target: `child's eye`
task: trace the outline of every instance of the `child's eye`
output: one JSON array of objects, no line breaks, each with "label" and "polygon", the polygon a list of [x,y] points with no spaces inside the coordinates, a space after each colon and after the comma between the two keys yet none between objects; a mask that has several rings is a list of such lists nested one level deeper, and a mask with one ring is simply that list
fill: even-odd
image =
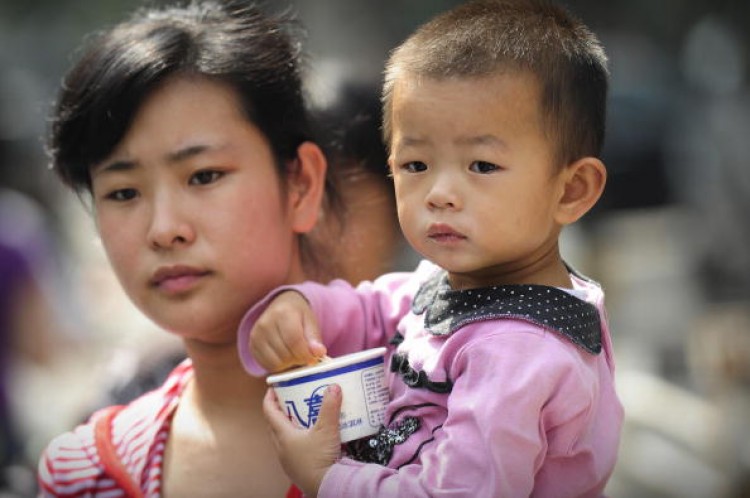
[{"label": "child's eye", "polygon": [[478,173],[489,173],[494,171],[500,169],[500,167],[492,163],[484,161],[474,161],[469,167],[470,171]]},{"label": "child's eye", "polygon": [[222,172],[214,170],[205,170],[194,173],[190,178],[189,184],[194,185],[204,185],[212,183],[218,180],[223,174]]},{"label": "child's eye", "polygon": [[115,190],[105,195],[105,199],[111,200],[119,202],[125,202],[136,198],[138,194],[137,190],[130,188],[122,189]]},{"label": "child's eye", "polygon": [[427,165],[420,161],[412,161],[406,163],[401,166],[401,169],[411,173],[415,173],[424,171],[427,169]]}]

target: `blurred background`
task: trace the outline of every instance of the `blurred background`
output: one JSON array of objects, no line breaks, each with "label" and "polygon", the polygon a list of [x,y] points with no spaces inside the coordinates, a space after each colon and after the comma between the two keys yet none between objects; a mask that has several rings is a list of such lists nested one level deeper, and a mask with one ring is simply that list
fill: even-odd
[{"label": "blurred background", "polygon": [[[564,236],[563,252],[570,263],[601,282],[606,290],[617,359],[618,388],[627,412],[618,466],[607,491],[611,497],[750,497],[750,163],[750,3],[745,0],[569,0],[564,3],[599,34],[610,57],[612,78],[608,131],[604,157],[611,176],[601,205]],[[101,404],[158,351],[179,351],[179,344],[136,312],[117,286],[99,246],[89,214],[77,197],[62,189],[47,167],[43,139],[57,86],[84,34],[120,19],[140,3],[134,0],[0,0],[0,423],[0,462],[7,466],[0,480],[0,497],[34,496],[34,464],[48,439],[72,426]],[[273,9],[293,8],[308,28],[307,49],[310,55],[309,88],[317,107],[333,106],[347,87],[376,88],[387,52],[429,16],[459,3],[454,0],[281,0],[270,3]],[[393,267],[408,268],[414,258],[404,256]]]}]

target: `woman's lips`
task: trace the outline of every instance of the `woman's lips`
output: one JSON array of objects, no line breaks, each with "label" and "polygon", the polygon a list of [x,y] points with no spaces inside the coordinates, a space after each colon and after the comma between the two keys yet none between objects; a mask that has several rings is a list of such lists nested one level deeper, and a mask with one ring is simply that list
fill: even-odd
[{"label": "woman's lips", "polygon": [[149,282],[151,286],[157,288],[170,294],[177,294],[189,291],[195,286],[198,281],[209,273],[208,271],[188,266],[178,265],[177,266],[163,267],[157,270]]}]

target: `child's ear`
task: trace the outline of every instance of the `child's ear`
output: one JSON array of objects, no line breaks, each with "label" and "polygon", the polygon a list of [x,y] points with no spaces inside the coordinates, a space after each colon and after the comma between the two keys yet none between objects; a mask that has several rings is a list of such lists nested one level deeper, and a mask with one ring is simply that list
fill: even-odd
[{"label": "child's ear", "polygon": [[327,163],[325,156],[319,146],[310,141],[301,143],[297,151],[297,165],[288,173],[288,206],[291,210],[293,230],[297,233],[305,233],[311,231],[319,218],[322,200],[324,194]]},{"label": "child's ear", "polygon": [[593,157],[585,157],[566,166],[562,173],[562,190],[555,217],[556,221],[562,225],[568,225],[578,220],[596,204],[603,192],[607,176],[606,168],[600,159]]}]

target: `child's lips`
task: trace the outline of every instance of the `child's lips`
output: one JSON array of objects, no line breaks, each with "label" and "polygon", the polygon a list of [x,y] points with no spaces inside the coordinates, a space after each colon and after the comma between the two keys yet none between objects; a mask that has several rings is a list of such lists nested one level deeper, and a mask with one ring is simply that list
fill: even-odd
[{"label": "child's lips", "polygon": [[446,224],[434,224],[429,227],[427,234],[428,238],[435,241],[447,243],[457,241],[464,240],[468,237]]}]

